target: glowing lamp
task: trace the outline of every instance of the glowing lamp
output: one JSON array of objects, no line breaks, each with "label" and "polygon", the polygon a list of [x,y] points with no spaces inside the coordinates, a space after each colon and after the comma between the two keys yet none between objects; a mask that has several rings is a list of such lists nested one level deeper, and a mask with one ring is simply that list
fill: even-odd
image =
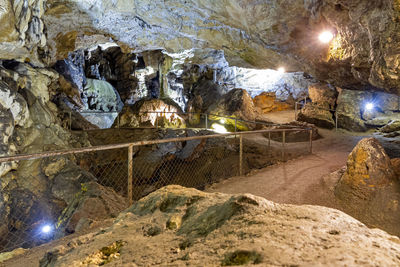
[{"label": "glowing lamp", "polygon": [[326,44],[330,42],[334,37],[333,33],[329,31],[326,31],[322,32],[319,36],[319,38],[320,42]]},{"label": "glowing lamp", "polygon": [[220,122],[220,123],[225,124],[225,119],[221,119]]},{"label": "glowing lamp", "polygon": [[286,72],[286,71],[284,67],[280,67],[280,69],[279,67],[277,71],[282,74]]},{"label": "glowing lamp", "polygon": [[43,227],[42,225],[41,232],[44,234],[50,234],[48,233],[52,232],[53,228],[51,225],[44,225]]},{"label": "glowing lamp", "polygon": [[374,104],[372,103],[367,103],[365,106],[366,110],[368,110],[369,111],[374,109]]}]

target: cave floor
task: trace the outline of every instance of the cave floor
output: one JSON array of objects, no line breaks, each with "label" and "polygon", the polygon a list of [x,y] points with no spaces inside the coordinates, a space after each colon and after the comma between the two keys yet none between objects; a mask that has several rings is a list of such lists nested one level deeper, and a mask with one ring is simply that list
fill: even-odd
[{"label": "cave floor", "polygon": [[[361,134],[351,133],[339,130],[338,132],[323,129],[319,129],[322,138],[313,142],[313,154],[306,155],[290,160],[286,162],[270,166],[244,176],[233,177],[210,186],[206,191],[211,192],[217,192],[233,194],[240,193],[248,193],[263,197],[269,200],[280,203],[304,205],[304,204],[317,205],[340,209],[340,207],[334,197],[333,192],[330,188],[332,185],[323,178],[325,176],[345,166],[349,154],[357,143],[363,138],[374,136],[383,139],[373,133],[365,133]],[[393,151],[393,143],[389,142],[384,143],[387,150]]]}]

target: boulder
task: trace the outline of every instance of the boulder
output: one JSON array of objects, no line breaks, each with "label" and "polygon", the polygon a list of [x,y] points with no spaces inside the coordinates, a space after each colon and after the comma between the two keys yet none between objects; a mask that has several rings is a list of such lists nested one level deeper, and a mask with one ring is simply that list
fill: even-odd
[{"label": "boulder", "polygon": [[383,133],[389,133],[393,132],[400,131],[400,120],[394,120],[396,121],[392,121],[384,126],[379,130]]},{"label": "boulder", "polygon": [[73,198],[63,212],[58,219],[57,232],[57,236],[61,237],[67,234],[84,231],[88,229],[94,222],[102,221],[117,217],[122,210],[126,208],[126,204],[127,202],[125,198],[115,192],[112,188],[99,185],[99,184],[92,181],[87,183],[82,183],[80,190],[73,192]]},{"label": "boulder", "polygon": [[262,111],[259,113],[266,113],[276,111],[281,111],[290,109],[291,107],[290,105],[284,102],[278,101],[276,98],[276,93],[274,92],[264,92],[259,95],[255,97],[253,99],[255,107],[260,109]]},{"label": "boulder", "polygon": [[[121,112],[119,116],[119,121],[120,127],[128,127],[133,128],[143,126],[157,126],[177,128],[186,128],[185,119],[181,115],[182,111],[176,104],[169,100],[151,99],[153,100],[142,100],[137,102],[132,106],[125,106]],[[113,127],[118,127],[118,121],[115,121]]]},{"label": "boulder", "polygon": [[312,104],[313,103],[307,103],[301,110],[298,115],[297,120],[313,124],[319,127],[330,129],[336,128],[335,127],[335,121],[334,121],[332,112],[320,106]]},{"label": "boulder", "polygon": [[177,186],[167,186],[143,198],[119,215],[112,226],[74,239],[49,250],[40,261],[40,267],[57,266],[94,265],[108,264],[114,266],[146,265],[153,266],[173,265],[180,266],[211,266],[252,265],[259,264],[263,266],[302,265],[356,265],[363,263],[372,265],[395,266],[400,264],[399,254],[400,250],[399,239],[380,230],[370,229],[355,219],[339,211],[319,206],[299,206],[278,204],[249,194],[231,195],[216,193],[206,193]]},{"label": "boulder", "polygon": [[313,104],[317,105],[326,109],[334,109],[336,104],[336,101],[338,94],[335,88],[332,86],[328,84],[320,83],[314,83],[309,86],[308,89],[309,98],[310,98]]},{"label": "boulder", "polygon": [[298,115],[297,120],[307,122],[323,128],[331,129],[335,127],[335,123],[333,115],[336,103],[337,96],[337,92],[334,87],[333,87],[328,84],[314,83],[308,87],[309,97],[312,101],[312,103],[306,103],[301,110]]},{"label": "boulder", "polygon": [[370,225],[379,225],[383,229],[393,234],[399,235],[400,215],[397,204],[400,200],[399,181],[394,168],[392,162],[378,141],[373,138],[367,138],[360,141],[350,154],[348,158],[346,170],[338,182],[334,191],[342,206],[344,211]]},{"label": "boulder", "polygon": [[[229,130],[233,131],[235,129],[235,118],[246,121],[255,121],[257,115],[254,103],[251,97],[246,90],[240,89],[235,89],[230,91],[226,94],[216,103],[211,106],[208,110],[210,120],[218,121],[222,124]],[[236,122],[236,126],[238,130],[245,130],[252,129],[256,125],[246,122],[242,122],[238,121],[240,122]],[[229,118],[222,118],[218,116],[231,117]]]},{"label": "boulder", "polygon": [[337,102],[337,106],[338,126],[351,131],[362,132],[367,130],[364,122],[361,117],[364,110],[364,106],[372,97],[372,93],[342,89],[339,88],[339,94]]}]

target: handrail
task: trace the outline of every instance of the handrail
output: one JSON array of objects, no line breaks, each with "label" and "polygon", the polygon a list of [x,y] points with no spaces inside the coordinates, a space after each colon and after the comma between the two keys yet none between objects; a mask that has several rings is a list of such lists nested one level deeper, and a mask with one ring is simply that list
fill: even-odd
[{"label": "handrail", "polygon": [[[206,127],[207,125],[207,121],[210,116],[219,117],[219,118],[235,120],[235,124],[238,122],[256,124],[270,126],[282,126],[282,124],[271,123],[262,121],[250,121],[231,116],[221,115],[211,113],[189,112],[183,112],[163,111],[145,111],[141,112],[137,112],[131,113],[136,115],[153,113],[158,114],[176,114],[182,116],[192,115],[196,115],[205,116],[206,120]],[[76,111],[77,113],[82,114],[118,114],[117,118],[118,122],[118,128],[120,127],[119,125],[120,113],[116,111],[102,112],[104,111]],[[285,127],[292,128],[297,128],[300,126],[292,125],[284,125]],[[69,114],[70,120],[71,120],[71,117],[72,111],[66,111],[63,113]],[[70,121],[70,129],[71,127],[72,122]]]},{"label": "handrail", "polygon": [[58,156],[76,154],[108,150],[131,147],[164,143],[185,141],[198,140],[214,138],[232,136],[240,135],[241,136],[250,134],[265,133],[282,132],[284,136],[286,132],[303,131],[310,131],[310,152],[312,152],[312,128],[298,128],[296,129],[272,129],[240,132],[208,135],[200,136],[186,137],[165,139],[140,141],[120,144],[105,145],[74,149],[45,152],[26,154],[15,155],[13,156],[0,157],[0,163],[22,160],[35,159],[44,158],[52,156]]}]

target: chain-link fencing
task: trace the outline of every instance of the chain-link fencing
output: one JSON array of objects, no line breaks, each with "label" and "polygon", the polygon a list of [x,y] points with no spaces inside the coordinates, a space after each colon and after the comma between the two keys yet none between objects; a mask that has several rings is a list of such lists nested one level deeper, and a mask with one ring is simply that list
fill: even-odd
[{"label": "chain-link fencing", "polygon": [[[0,252],[9,251],[18,247],[29,248],[90,227],[98,221],[117,216],[119,212],[135,201],[164,186],[174,184],[205,190],[206,186],[230,177],[247,174],[254,169],[259,169],[312,151],[312,129],[290,128],[207,135],[100,146],[61,151],[12,156],[0,158],[0,167],[9,166],[13,169],[1,178],[0,205]],[[290,143],[290,136],[299,134],[306,139],[298,143]]]}]

